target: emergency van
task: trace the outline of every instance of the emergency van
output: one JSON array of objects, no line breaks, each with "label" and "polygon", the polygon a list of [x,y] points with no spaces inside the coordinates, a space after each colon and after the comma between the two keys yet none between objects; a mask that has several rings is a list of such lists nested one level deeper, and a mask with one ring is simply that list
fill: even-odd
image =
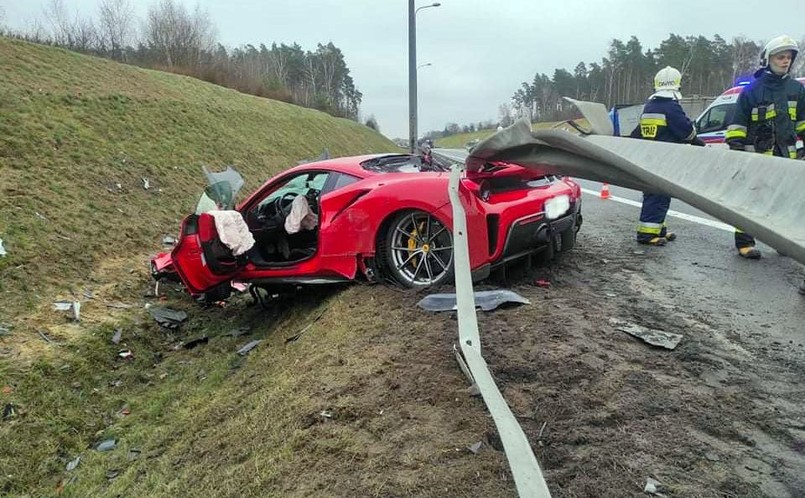
[{"label": "emergency van", "polygon": [[[726,130],[728,126],[732,121],[737,100],[741,92],[750,82],[746,81],[727,90],[718,97],[695,119],[694,123],[696,127],[698,136],[709,146],[724,147],[728,147],[725,141]],[[805,84],[805,78],[799,78],[798,81]],[[803,146],[798,144],[798,148]]]}]

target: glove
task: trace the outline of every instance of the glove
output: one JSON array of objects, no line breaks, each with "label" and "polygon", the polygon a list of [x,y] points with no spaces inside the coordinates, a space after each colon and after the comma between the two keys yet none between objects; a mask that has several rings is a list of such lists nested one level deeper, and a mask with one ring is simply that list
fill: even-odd
[{"label": "glove", "polygon": [[703,147],[706,146],[706,142],[701,139],[701,138],[697,136],[691,142],[690,141],[691,145]]},{"label": "glove", "polygon": [[743,142],[740,140],[734,139],[732,140],[728,140],[727,143],[730,149],[730,150],[745,151],[745,146]]}]

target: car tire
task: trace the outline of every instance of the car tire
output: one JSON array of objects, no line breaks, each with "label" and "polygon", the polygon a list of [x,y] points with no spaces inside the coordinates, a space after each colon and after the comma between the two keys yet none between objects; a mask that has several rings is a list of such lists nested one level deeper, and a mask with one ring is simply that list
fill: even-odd
[{"label": "car tire", "polygon": [[578,230],[575,225],[561,233],[560,237],[561,243],[561,252],[565,252],[569,251],[573,249],[576,243],[576,238]]},{"label": "car tire", "polygon": [[386,271],[401,285],[411,288],[426,288],[453,281],[454,260],[453,239],[451,231],[441,221],[431,214],[417,210],[400,212],[391,221],[385,234],[383,248],[383,257]]}]

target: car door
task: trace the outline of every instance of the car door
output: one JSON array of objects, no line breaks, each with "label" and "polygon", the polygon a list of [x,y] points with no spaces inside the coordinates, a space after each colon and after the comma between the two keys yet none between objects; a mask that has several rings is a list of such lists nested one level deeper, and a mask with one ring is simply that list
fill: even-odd
[{"label": "car door", "polygon": [[182,221],[179,239],[171,254],[172,263],[183,282],[191,294],[201,294],[229,281],[244,267],[247,261],[245,255],[237,256],[220,240],[212,212],[222,210],[233,212],[234,199],[243,182],[239,174],[229,168],[223,173],[211,173],[205,170],[209,184],[201,196],[194,214],[188,216]]}]

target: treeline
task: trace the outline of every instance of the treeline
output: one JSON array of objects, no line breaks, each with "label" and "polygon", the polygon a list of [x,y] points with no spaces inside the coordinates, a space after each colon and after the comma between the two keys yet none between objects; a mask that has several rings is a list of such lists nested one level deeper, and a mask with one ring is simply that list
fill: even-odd
[{"label": "treeline", "polygon": [[324,111],[336,116],[357,120],[362,97],[351,76],[341,50],[331,43],[318,44],[315,51],[307,51],[297,44],[247,45],[233,49],[224,47],[217,39],[217,29],[206,11],[198,7],[189,11],[180,0],[156,0],[148,9],[144,20],[135,15],[131,0],[103,0],[94,16],[69,15],[63,0],[51,0],[44,9],[44,22],[37,20],[34,25],[18,31],[0,28],[0,34],[33,42],[57,46],[130,64],[188,75],[247,93],[280,100]]},{"label": "treeline", "polygon": [[[605,103],[609,107],[615,104],[641,103],[653,92],[652,85],[653,77],[658,70],[669,65],[678,68],[683,74],[682,93],[686,96],[717,96],[741,78],[750,77],[757,68],[763,43],[738,37],[728,42],[716,34],[712,40],[702,36],[683,36],[672,34],[655,49],[644,50],[639,40],[633,36],[626,42],[616,39],[611,42],[606,56],[599,62],[579,62],[571,72],[566,69],[556,69],[551,77],[543,73],[536,73],[531,82],[523,82],[520,88],[514,92],[511,103],[501,107],[500,120],[505,126],[518,116],[527,116],[533,121],[549,121],[567,117],[568,105],[562,100],[563,96]],[[793,73],[799,75],[805,67],[805,57],[798,57]]]}]

